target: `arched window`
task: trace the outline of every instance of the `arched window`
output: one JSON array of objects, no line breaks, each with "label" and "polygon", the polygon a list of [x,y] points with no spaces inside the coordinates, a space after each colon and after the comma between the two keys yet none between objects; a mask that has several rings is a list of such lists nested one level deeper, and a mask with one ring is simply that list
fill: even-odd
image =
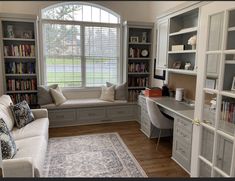
[{"label": "arched window", "polygon": [[120,76],[120,16],[109,9],[93,4],[81,2],[67,2],[65,3],[60,3],[43,9],[41,18],[42,24],[43,45],[44,79],[45,84],[52,84],[56,83],[63,87],[94,87],[103,85],[108,81],[113,83],[117,83]]}]

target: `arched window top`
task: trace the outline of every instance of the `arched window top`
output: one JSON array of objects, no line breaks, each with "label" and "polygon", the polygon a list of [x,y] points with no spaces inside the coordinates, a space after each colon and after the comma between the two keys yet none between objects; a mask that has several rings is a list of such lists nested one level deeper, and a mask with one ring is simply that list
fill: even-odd
[{"label": "arched window top", "polygon": [[84,21],[88,22],[109,23],[120,23],[120,16],[116,13],[104,7],[95,4],[80,2],[64,2],[66,3],[61,3],[47,7],[47,8],[42,9],[42,19],[62,20],[71,21]]}]

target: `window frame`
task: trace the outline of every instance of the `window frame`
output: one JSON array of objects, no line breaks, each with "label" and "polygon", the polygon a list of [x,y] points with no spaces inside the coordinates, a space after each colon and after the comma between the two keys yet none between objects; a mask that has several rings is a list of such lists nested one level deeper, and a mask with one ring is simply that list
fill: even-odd
[{"label": "window frame", "polygon": [[[85,49],[85,45],[84,41],[85,37],[84,31],[85,33],[85,27],[94,26],[102,27],[106,27],[119,28],[119,49],[117,69],[117,83],[121,83],[123,80],[123,56],[123,52],[122,48],[123,40],[122,36],[123,32],[122,24],[123,22],[121,16],[115,12],[105,7],[93,3],[81,2],[77,1],[79,2],[69,2],[57,3],[47,7],[39,10],[39,20],[38,18],[39,24],[39,44],[40,60],[38,64],[40,65],[39,68],[39,80],[40,84],[45,85],[47,80],[46,75],[46,60],[45,62],[46,56],[45,58],[43,47],[44,41],[43,28],[43,24],[53,24],[74,25],[79,25],[81,29],[80,28],[81,34],[81,66],[82,82],[82,86],[80,87],[63,87],[63,89],[70,90],[83,89],[87,90],[88,89],[100,89],[101,86],[96,86],[92,87],[92,86],[87,87],[86,84],[86,70]],[[86,5],[94,7],[99,8],[112,14],[119,18],[119,23],[107,23],[97,22],[83,21],[65,20],[43,19],[42,16],[43,11],[49,9],[63,5],[75,4],[76,3],[79,5]]]}]

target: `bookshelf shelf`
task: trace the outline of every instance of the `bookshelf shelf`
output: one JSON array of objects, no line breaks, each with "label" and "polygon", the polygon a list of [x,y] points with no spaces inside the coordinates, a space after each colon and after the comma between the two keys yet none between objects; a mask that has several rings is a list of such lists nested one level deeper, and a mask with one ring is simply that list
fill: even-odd
[{"label": "bookshelf shelf", "polygon": [[34,43],[35,39],[31,39],[19,38],[18,38],[3,38],[3,40],[8,41],[33,41]]},{"label": "bookshelf shelf", "polygon": [[196,27],[192,27],[190,28],[186,28],[179,31],[178,32],[170,33],[169,36],[173,36],[180,35],[193,32],[196,32],[198,28]]},{"label": "bookshelf shelf", "polygon": [[151,73],[147,72],[128,72],[129,75],[149,75]]},{"label": "bookshelf shelf", "polygon": [[151,45],[153,43],[147,42],[145,43],[141,42],[129,42],[129,45]]},{"label": "bookshelf shelf", "polygon": [[9,94],[14,93],[37,93],[37,90],[24,90],[22,91],[7,91],[5,92]]},{"label": "bookshelf shelf", "polygon": [[26,19],[20,16],[21,15],[17,16],[17,19],[13,18],[9,18],[6,14],[0,21],[2,30],[1,31],[2,51],[1,53],[3,61],[4,92],[5,94],[9,94],[13,102],[16,103],[26,100],[29,105],[37,105],[37,62],[38,58],[37,47],[36,31],[37,27],[37,17],[31,17]]},{"label": "bookshelf shelf", "polygon": [[145,89],[147,87],[128,87],[128,89]]},{"label": "bookshelf shelf", "polygon": [[168,51],[168,54],[181,54],[192,53],[196,53],[196,50],[184,50],[182,51]]},{"label": "bookshelf shelf", "polygon": [[36,59],[36,57],[20,56],[4,56],[4,58],[9,59]]},{"label": "bookshelf shelf", "polygon": [[226,59],[225,64],[235,64],[235,60],[227,60]]},{"label": "bookshelf shelf", "polygon": [[14,77],[12,76],[22,77],[20,76],[25,77],[38,76],[35,74],[5,74],[5,76]]}]

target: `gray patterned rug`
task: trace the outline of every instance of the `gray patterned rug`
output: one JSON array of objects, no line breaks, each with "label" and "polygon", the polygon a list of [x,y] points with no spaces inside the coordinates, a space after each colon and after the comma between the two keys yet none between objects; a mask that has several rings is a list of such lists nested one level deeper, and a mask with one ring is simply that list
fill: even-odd
[{"label": "gray patterned rug", "polygon": [[144,171],[129,150],[122,140],[118,133],[106,133],[102,134],[96,134],[86,135],[71,137],[65,137],[53,138],[49,139],[48,147],[47,156],[44,166],[44,177],[147,177]]}]

